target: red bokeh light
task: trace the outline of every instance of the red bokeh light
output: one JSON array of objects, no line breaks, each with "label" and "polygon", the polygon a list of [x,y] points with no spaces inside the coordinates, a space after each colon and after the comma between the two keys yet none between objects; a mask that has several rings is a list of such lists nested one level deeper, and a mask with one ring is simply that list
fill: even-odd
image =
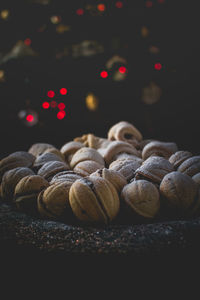
[{"label": "red bokeh light", "polygon": [[103,78],[107,78],[108,76],[108,72],[106,71],[102,71],[100,74],[101,77]]},{"label": "red bokeh light", "polygon": [[44,109],[48,109],[50,105],[49,102],[45,101],[46,102],[43,102],[42,106]]},{"label": "red bokeh light", "polygon": [[155,63],[154,68],[157,70],[161,70],[162,68],[162,67],[161,63]]},{"label": "red bokeh light", "polygon": [[47,96],[51,98],[53,98],[55,96],[55,92],[51,90],[50,89],[47,93]]},{"label": "red bokeh light", "polygon": [[145,2],[146,7],[150,8],[151,7],[153,6],[153,2],[148,0],[148,1]]},{"label": "red bokeh light", "polygon": [[34,118],[34,116],[30,114],[29,113],[26,117],[26,120],[29,122],[33,122]]},{"label": "red bokeh light", "polygon": [[66,105],[62,102],[58,104],[58,107],[60,110],[64,110],[66,106],[64,106]]},{"label": "red bokeh light", "polygon": [[84,10],[81,8],[80,8],[76,10],[76,14],[79,15],[79,16],[84,14]]},{"label": "red bokeh light", "polygon": [[120,73],[124,74],[124,72],[125,74],[127,70],[126,67],[122,66],[120,67],[118,68],[120,69],[118,69]]},{"label": "red bokeh light", "polygon": [[97,8],[98,10],[103,12],[104,10],[105,12],[105,7],[106,9],[105,4],[100,3],[100,4],[97,5]]},{"label": "red bokeh light", "polygon": [[57,106],[57,102],[55,101],[51,101],[50,105],[51,105],[52,108],[55,108]]},{"label": "red bokeh light", "polygon": [[157,2],[161,4],[165,3],[165,0],[157,0]]},{"label": "red bokeh light", "polygon": [[65,88],[61,88],[60,91],[61,96],[62,95],[66,95],[67,93],[67,89]]},{"label": "red bokeh light", "polygon": [[61,112],[60,110],[57,114],[57,118],[59,119],[63,119],[65,117],[66,113],[63,109]]},{"label": "red bokeh light", "polygon": [[116,7],[118,8],[122,8],[123,6],[123,2],[119,1],[118,0],[115,4]]},{"label": "red bokeh light", "polygon": [[24,41],[24,43],[26,46],[30,46],[31,44],[31,39],[30,38],[26,38]]}]

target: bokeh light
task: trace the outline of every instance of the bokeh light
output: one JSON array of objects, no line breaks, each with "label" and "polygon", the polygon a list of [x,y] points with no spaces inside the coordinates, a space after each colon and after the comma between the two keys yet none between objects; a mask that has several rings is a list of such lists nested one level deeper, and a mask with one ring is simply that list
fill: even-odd
[{"label": "bokeh light", "polygon": [[61,102],[58,104],[58,108],[61,110],[64,110],[66,106],[65,105],[63,102]]},{"label": "bokeh light", "polygon": [[101,70],[100,76],[103,78],[107,78],[108,76],[108,72],[104,70],[102,72]]},{"label": "bokeh light", "polygon": [[162,68],[162,67],[161,63],[155,63],[154,66],[155,70],[161,70]]},{"label": "bokeh light", "polygon": [[45,101],[46,102],[43,102],[42,106],[44,109],[48,109],[50,106],[49,102]]},{"label": "bokeh light", "polygon": [[98,102],[98,98],[92,93],[90,93],[86,96],[85,103],[86,101],[86,106],[89,110],[93,111],[97,110],[99,101]]},{"label": "bokeh light", "polygon": [[66,88],[61,88],[60,91],[61,96],[62,95],[66,95],[68,91],[67,90]]},{"label": "bokeh light", "polygon": [[49,98],[53,98],[55,96],[55,92],[53,90],[49,90],[47,93],[47,95]]},{"label": "bokeh light", "polygon": [[60,120],[64,118],[66,114],[66,113],[63,109],[61,112],[60,110],[57,114],[57,118]]}]

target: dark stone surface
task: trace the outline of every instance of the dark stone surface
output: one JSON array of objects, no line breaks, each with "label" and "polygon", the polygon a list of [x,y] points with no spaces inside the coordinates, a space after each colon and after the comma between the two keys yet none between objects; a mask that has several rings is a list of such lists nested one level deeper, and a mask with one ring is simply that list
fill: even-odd
[{"label": "dark stone surface", "polygon": [[188,253],[195,255],[200,251],[200,218],[196,218],[192,220],[185,220],[158,222],[153,224],[121,225],[109,225],[105,227],[79,226],[69,225],[59,222],[37,219],[15,211],[8,204],[0,203],[0,231],[1,251],[5,249],[5,253],[12,255],[13,251],[20,253],[33,253],[38,255],[49,254],[53,256],[71,256],[75,255],[94,256],[98,257],[103,255],[115,257],[128,256],[134,258],[155,256],[176,254],[178,257],[182,254],[188,255]]}]

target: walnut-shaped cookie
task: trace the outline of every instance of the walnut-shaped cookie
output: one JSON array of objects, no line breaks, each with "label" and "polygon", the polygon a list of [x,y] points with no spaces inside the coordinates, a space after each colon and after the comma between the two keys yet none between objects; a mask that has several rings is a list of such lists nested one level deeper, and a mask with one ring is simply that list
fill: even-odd
[{"label": "walnut-shaped cookie", "polygon": [[46,189],[49,185],[49,183],[42,177],[38,175],[28,175],[24,177],[17,183],[17,184],[15,188],[14,195],[14,202],[18,211],[24,212],[31,215],[38,215],[37,203],[37,199],[38,195],[42,190]]},{"label": "walnut-shaped cookie", "polygon": [[158,215],[160,208],[160,197],[159,192],[156,186],[152,183],[146,180],[136,180],[124,186],[121,193],[121,197],[124,202],[125,202],[129,209],[130,215],[132,214],[132,220],[136,222],[140,220],[141,219],[151,219],[156,218],[154,217]]},{"label": "walnut-shaped cookie", "polygon": [[160,184],[160,192],[162,196],[164,196],[163,200],[165,201],[166,210],[167,209],[173,213],[173,216],[177,216],[177,217],[181,216],[188,215],[191,210],[193,210],[193,206],[195,205],[196,198],[198,190],[198,186],[191,177],[186,174],[177,171],[173,171],[165,175],[162,180]]},{"label": "walnut-shaped cookie", "polygon": [[108,139],[111,140],[123,141],[128,143],[132,145],[137,148],[139,146],[139,142],[142,141],[142,137],[143,138],[141,133],[135,126],[128,122],[124,121],[120,121],[111,127],[108,132]]},{"label": "walnut-shaped cookie", "polygon": [[196,174],[192,176],[192,178],[198,185],[200,188],[200,172],[198,173],[196,173]]},{"label": "walnut-shaped cookie", "polygon": [[1,185],[2,189],[2,196],[3,200],[7,201],[11,203],[13,202],[14,191],[17,184],[22,178],[28,175],[32,175],[36,174],[29,168],[25,167],[18,167],[13,169],[12,169],[4,173],[3,178],[2,176],[2,181]]},{"label": "walnut-shaped cookie", "polygon": [[63,153],[61,153],[61,151],[59,149],[55,148],[50,148],[46,149],[43,153],[52,153],[56,155],[62,159],[63,161],[64,163],[65,161],[65,157]]},{"label": "walnut-shaped cookie", "polygon": [[111,141],[105,138],[95,136],[94,134],[88,134],[87,139],[88,140],[84,142],[84,145],[87,147],[93,148],[98,150],[101,149],[107,148],[108,146],[111,142]]},{"label": "walnut-shaped cookie", "polygon": [[167,159],[178,150],[176,143],[172,142],[153,141],[152,141],[145,146],[142,151],[142,156],[143,160],[146,160],[148,157],[153,156],[159,156],[163,157]]},{"label": "walnut-shaped cookie", "polygon": [[134,155],[138,157],[140,157],[140,155],[136,148],[128,143],[127,142],[119,141],[113,141],[112,144],[111,142],[107,148],[106,147],[103,153],[103,157],[107,166],[108,166],[117,158],[115,157],[121,153],[125,153]]},{"label": "walnut-shaped cookie", "polygon": [[143,161],[141,158],[136,157],[133,159],[118,159],[112,162],[109,166],[109,170],[112,170],[118,172],[123,176],[125,177],[128,182],[132,179],[134,178],[136,170],[141,166]]},{"label": "walnut-shaped cookie", "polygon": [[46,163],[50,161],[58,161],[63,162],[63,160],[57,155],[53,153],[44,153],[38,156],[37,157],[33,165],[33,168],[37,173],[39,169]]},{"label": "walnut-shaped cookie", "polygon": [[187,159],[193,156],[191,152],[182,150],[178,151],[177,151],[169,157],[169,161],[172,165],[173,164],[175,170],[177,170],[178,167]]},{"label": "walnut-shaped cookie", "polygon": [[70,169],[69,165],[66,163],[62,161],[50,161],[46,163],[38,170],[37,174],[41,176],[47,180],[49,182],[50,182],[54,175],[60,172],[65,171]]},{"label": "walnut-shaped cookie", "polygon": [[80,148],[84,147],[84,144],[80,142],[72,141],[66,143],[61,147],[60,152],[64,155],[65,159],[66,162],[70,163],[71,159],[75,152],[79,150]]},{"label": "walnut-shaped cookie", "polygon": [[103,158],[97,150],[92,148],[84,147],[76,151],[76,152],[73,156],[70,162],[70,166],[72,169],[79,163],[83,161],[89,160],[94,161],[98,163],[103,166],[105,165],[104,159]]},{"label": "walnut-shaped cookie", "polygon": [[103,167],[105,165],[103,165],[98,162],[91,160],[84,160],[86,161],[82,161],[75,165],[75,167],[73,169],[75,172],[83,176],[83,177],[88,176],[97,170]]},{"label": "walnut-shaped cookie", "polygon": [[35,156],[25,151],[16,151],[18,152],[14,152],[3,158],[0,162],[0,183],[2,179],[2,177],[6,171],[19,167],[23,167],[32,168],[33,165],[35,160]]},{"label": "walnut-shaped cookie", "polygon": [[143,162],[141,166],[136,170],[135,175],[135,179],[145,179],[159,185],[164,176],[169,173],[173,171],[174,171],[173,165],[166,159],[162,157],[156,156],[151,156]]},{"label": "walnut-shaped cookie", "polygon": [[91,174],[91,176],[96,176],[101,177],[107,180],[112,183],[118,192],[119,193],[120,193],[123,187],[127,184],[127,180],[126,179],[123,175],[116,171],[107,169],[108,168],[102,168]]},{"label": "walnut-shaped cookie", "polygon": [[73,182],[67,181],[59,181],[52,184],[44,190],[39,193],[37,200],[37,205],[40,216],[44,218],[48,218],[58,220],[72,221],[73,217],[73,215],[69,202],[69,195],[70,187],[72,186]]},{"label": "walnut-shaped cookie", "polygon": [[200,156],[192,156],[181,163],[177,170],[178,171],[180,172],[188,175],[191,176],[191,177],[200,172]]},{"label": "walnut-shaped cookie", "polygon": [[68,181],[72,183],[76,181],[77,179],[81,179],[83,177],[79,174],[78,174],[75,172],[71,170],[66,170],[68,171],[64,171],[60,172],[53,176],[53,177],[50,182],[50,184],[53,184],[59,182]]},{"label": "walnut-shaped cookie", "polygon": [[28,153],[30,153],[36,157],[39,155],[43,154],[47,149],[53,149],[51,148],[55,149],[56,147],[54,145],[47,143],[42,143],[38,142],[40,143],[35,143],[30,146],[28,150]]},{"label": "walnut-shaped cookie", "polygon": [[90,223],[107,224],[113,221],[116,217],[119,211],[120,207],[120,202],[119,197],[117,191],[113,185],[107,180],[100,177],[94,176],[89,176],[74,182],[70,189],[69,196],[69,201],[73,212],[77,219],[83,222]]}]

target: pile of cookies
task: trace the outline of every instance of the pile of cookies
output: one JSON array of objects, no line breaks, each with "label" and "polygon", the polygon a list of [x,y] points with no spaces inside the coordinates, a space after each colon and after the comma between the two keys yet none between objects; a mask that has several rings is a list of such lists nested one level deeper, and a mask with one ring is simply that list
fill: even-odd
[{"label": "pile of cookies", "polygon": [[35,143],[26,151],[17,151],[3,158],[0,162],[0,178],[1,186],[0,190],[2,200],[13,205],[19,211],[32,215],[53,220],[61,220],[67,223],[74,222],[88,224],[109,224],[113,222],[126,222],[137,223],[160,219],[200,216],[200,156],[194,156],[191,152],[184,150],[179,150],[176,143],[143,138],[141,132],[132,124],[123,120],[110,128],[106,138],[96,136],[90,132],[67,142],[59,149],[53,145],[45,143]]}]

